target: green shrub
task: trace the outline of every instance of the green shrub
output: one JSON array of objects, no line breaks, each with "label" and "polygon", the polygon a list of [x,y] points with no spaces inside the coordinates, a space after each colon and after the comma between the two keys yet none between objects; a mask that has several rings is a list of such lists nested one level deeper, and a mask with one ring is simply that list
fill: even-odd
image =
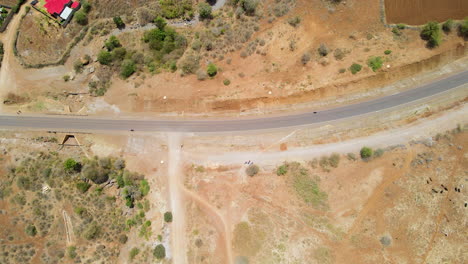
[{"label": "green shrub", "polygon": [[128,239],[127,235],[123,234],[122,233],[119,237],[119,241],[121,244],[125,244],[128,240]]},{"label": "green shrub", "polygon": [[82,5],[82,9],[86,14],[90,12],[92,7],[87,1],[81,1]]},{"label": "green shrub", "polygon": [[133,61],[127,59],[123,61],[121,69],[120,74],[122,78],[126,79],[132,75],[136,71],[136,67]]},{"label": "green shrub", "polygon": [[81,25],[86,25],[88,23],[88,19],[86,14],[85,12],[80,10],[81,11],[76,12],[74,16],[76,22]]},{"label": "green shrub", "polygon": [[373,154],[373,150],[371,148],[367,147],[363,147],[360,151],[360,155],[362,159],[367,159],[371,157],[372,157]]},{"label": "green shrub", "polygon": [[467,17],[460,23],[459,28],[459,33],[461,37],[468,38],[468,17]]},{"label": "green shrub", "polygon": [[329,52],[329,51],[328,47],[324,44],[321,44],[319,48],[318,47],[318,51],[319,55],[323,56],[327,56]]},{"label": "green shrub", "polygon": [[70,80],[70,76],[67,74],[63,76],[63,78],[64,82],[68,82]]},{"label": "green shrub", "polygon": [[393,52],[390,50],[385,50],[384,53],[385,55],[389,55]]},{"label": "green shrub", "polygon": [[442,24],[442,28],[444,32],[448,33],[452,31],[454,25],[454,21],[451,19],[449,19]]},{"label": "green shrub", "polygon": [[25,233],[30,236],[34,237],[37,233],[37,231],[36,227],[32,224],[28,225],[25,229]]},{"label": "green shrub", "polygon": [[140,253],[140,251],[137,247],[133,247],[135,248],[132,248],[129,255],[131,261],[132,260]]},{"label": "green shrub", "polygon": [[207,3],[206,2],[202,2],[198,4],[198,9],[200,18],[203,19],[210,19],[212,16],[212,10],[211,6]]},{"label": "green shrub", "polygon": [[112,62],[113,58],[111,53],[107,51],[103,50],[99,52],[98,57],[97,59],[100,64],[105,65],[110,65]]},{"label": "green shrub", "polygon": [[296,27],[300,24],[301,20],[301,17],[297,16],[295,16],[290,18],[289,17],[288,22],[291,26]]},{"label": "green shrub", "polygon": [[379,56],[373,56],[368,59],[367,64],[374,72],[381,68],[383,64],[383,61],[381,57]]},{"label": "green shrub", "polygon": [[83,182],[81,181],[77,183],[76,182],[76,186],[78,190],[82,193],[86,193],[91,186],[91,185],[86,182]]},{"label": "green shrub", "polygon": [[392,33],[396,36],[401,36],[402,34],[402,33],[399,29],[395,27],[395,28],[392,29]]},{"label": "green shrub", "polygon": [[76,248],[75,246],[71,246],[67,248],[67,256],[71,259],[75,259],[77,257]]},{"label": "green shrub", "polygon": [[427,46],[430,48],[434,48],[439,46],[441,41],[440,28],[439,24],[436,22],[428,22],[423,28],[420,34],[420,35],[422,39],[427,41]]},{"label": "green shrub", "polygon": [[253,176],[255,176],[259,171],[259,167],[257,165],[253,164],[249,165],[246,169],[246,174],[252,177]]},{"label": "green shrub", "polygon": [[126,49],[122,47],[117,47],[119,48],[115,48],[111,53],[113,61],[114,60],[118,61],[122,61],[125,57],[127,53],[127,51]]},{"label": "green shrub", "polygon": [[165,222],[170,223],[173,221],[173,217],[172,212],[165,212],[164,214],[164,218]]},{"label": "green shrub", "polygon": [[153,255],[158,259],[164,259],[166,255],[165,248],[162,244],[160,244],[156,246],[153,251]]},{"label": "green shrub", "polygon": [[120,42],[117,38],[117,37],[113,35],[106,41],[105,42],[105,46],[109,52],[116,48],[121,47],[121,43]]},{"label": "green shrub", "polygon": [[352,74],[355,74],[359,72],[360,70],[361,72],[362,66],[360,64],[354,63],[350,66],[350,70]]},{"label": "green shrub", "polygon": [[376,157],[377,158],[382,156],[384,152],[384,150],[379,148],[380,149],[378,149],[374,152],[373,157]]},{"label": "green shrub", "polygon": [[406,24],[400,24],[402,23],[396,25],[399,30],[404,30],[406,28]]},{"label": "green shrub", "polygon": [[216,75],[218,70],[215,64],[213,63],[209,63],[207,67],[207,73],[210,77],[214,77]]},{"label": "green shrub", "polygon": [[140,181],[140,191],[143,196],[145,196],[149,193],[150,187],[147,180],[144,179]]},{"label": "green shrub", "polygon": [[74,212],[81,217],[82,216],[85,214],[86,210],[85,208],[81,207],[76,207],[75,209],[74,207]]},{"label": "green shrub", "polygon": [[115,16],[117,17],[113,17],[113,21],[116,25],[116,27],[120,29],[124,27],[125,25],[125,24],[120,16]]},{"label": "green shrub", "polygon": [[229,79],[225,79],[223,82],[224,85],[226,86],[230,85],[231,81]]},{"label": "green shrub", "polygon": [[88,240],[92,240],[97,238],[98,237],[100,232],[100,228],[97,224],[96,222],[91,222],[93,223],[88,224],[83,233],[83,237]]},{"label": "green shrub", "polygon": [[337,168],[339,164],[340,160],[340,155],[336,153],[334,153],[330,156],[329,161],[329,163],[331,167]]},{"label": "green shrub", "polygon": [[64,163],[64,167],[65,171],[71,172],[72,171],[79,172],[81,169],[81,164],[77,162],[72,158],[68,158]]},{"label": "green shrub", "polygon": [[166,18],[171,19],[182,17],[189,19],[193,17],[193,12],[192,1],[188,0],[159,0],[159,4],[161,9],[162,16]]},{"label": "green shrub", "polygon": [[240,3],[243,9],[247,15],[254,15],[257,7],[258,5],[258,0],[240,0]]},{"label": "green shrub", "polygon": [[284,164],[280,166],[277,168],[276,174],[279,176],[284,175],[287,173],[288,169],[288,168],[287,164]]},{"label": "green shrub", "polygon": [[166,20],[160,16],[159,16],[154,19],[154,23],[159,30],[164,30],[164,29],[167,24]]}]

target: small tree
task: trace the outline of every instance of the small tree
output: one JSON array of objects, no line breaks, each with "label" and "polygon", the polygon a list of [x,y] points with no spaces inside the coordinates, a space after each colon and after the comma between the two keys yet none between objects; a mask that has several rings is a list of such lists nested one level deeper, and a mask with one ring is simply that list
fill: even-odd
[{"label": "small tree", "polygon": [[82,8],[83,10],[86,14],[90,12],[92,7],[87,1],[82,1]]},{"label": "small tree", "polygon": [[154,19],[154,23],[158,29],[163,30],[167,24],[166,20],[160,16],[158,16],[158,17]]},{"label": "small tree", "polygon": [[164,259],[166,256],[165,247],[161,244],[160,244],[156,246],[153,251],[153,255],[158,259]]},{"label": "small tree", "polygon": [[459,26],[459,32],[460,36],[464,38],[468,38],[468,17],[466,17],[461,23]]},{"label": "small tree", "polygon": [[441,38],[440,33],[440,28],[438,23],[436,22],[428,22],[423,28],[420,34],[420,35],[422,39],[427,41],[427,46],[430,48],[434,48],[440,45]]},{"label": "small tree", "polygon": [[86,13],[82,11],[77,11],[79,12],[76,12],[74,16],[75,18],[75,20],[78,24],[82,25],[86,25],[88,23],[88,19]]},{"label": "small tree", "polygon": [[120,42],[117,38],[117,37],[113,35],[106,41],[105,42],[105,47],[109,50],[107,51],[112,51],[114,49],[118,47],[121,47],[121,43]]},{"label": "small tree", "polygon": [[74,170],[76,165],[77,165],[77,162],[72,158],[67,159],[64,163],[64,169],[67,171],[72,171]]},{"label": "small tree", "polygon": [[212,8],[209,4],[205,2],[200,2],[202,3],[199,3],[198,7],[200,19],[210,19],[212,16]]},{"label": "small tree", "polygon": [[207,73],[210,77],[214,77],[217,73],[217,68],[215,64],[213,63],[209,63],[207,69]]},{"label": "small tree", "polygon": [[257,7],[258,5],[258,0],[241,0],[242,7],[246,14],[249,15],[254,15]]},{"label": "small tree", "polygon": [[122,78],[126,79],[132,75],[136,70],[136,67],[133,61],[131,60],[124,60],[122,64],[122,66],[120,74]]},{"label": "small tree", "polygon": [[259,171],[259,167],[256,165],[253,164],[249,165],[246,169],[246,174],[252,177],[252,176],[256,175]]},{"label": "small tree", "polygon": [[112,59],[112,54],[110,52],[103,50],[98,54],[98,62],[103,65],[109,65],[112,63],[113,57]]},{"label": "small tree", "polygon": [[363,147],[360,151],[360,155],[362,159],[366,159],[372,157],[373,153],[373,150],[371,148],[367,147]]},{"label": "small tree", "polygon": [[168,212],[170,211],[164,213],[164,218],[165,222],[170,223],[173,221],[173,217],[172,212]]},{"label": "small tree", "polygon": [[115,16],[117,17],[113,17],[113,20],[117,27],[117,28],[121,29],[125,27],[125,24],[120,16]]}]

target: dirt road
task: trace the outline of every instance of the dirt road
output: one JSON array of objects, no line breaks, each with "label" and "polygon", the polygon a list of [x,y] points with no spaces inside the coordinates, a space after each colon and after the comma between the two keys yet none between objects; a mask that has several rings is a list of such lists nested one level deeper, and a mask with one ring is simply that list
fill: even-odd
[{"label": "dirt road", "polygon": [[170,198],[170,205],[173,216],[173,220],[171,229],[172,245],[171,251],[174,264],[183,264],[188,263],[187,258],[186,226],[185,217],[185,209],[181,187],[180,189],[182,176],[180,168],[180,160],[181,156],[180,152],[181,144],[181,134],[172,133],[168,135],[169,160],[168,161],[168,178]]}]

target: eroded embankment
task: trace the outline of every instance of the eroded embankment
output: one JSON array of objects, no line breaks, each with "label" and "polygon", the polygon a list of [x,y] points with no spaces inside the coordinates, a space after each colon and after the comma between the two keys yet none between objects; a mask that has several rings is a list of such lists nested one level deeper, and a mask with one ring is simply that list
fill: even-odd
[{"label": "eroded embankment", "polygon": [[460,44],[453,49],[438,54],[426,59],[399,67],[385,70],[374,75],[368,76],[354,81],[343,83],[337,83],[320,87],[316,89],[307,91],[302,91],[286,97],[265,97],[246,99],[236,99],[210,102],[209,109],[216,111],[230,111],[243,112],[260,107],[266,109],[273,111],[278,108],[290,104],[304,103],[329,99],[338,97],[342,98],[373,89],[377,89],[384,86],[409,77],[436,69],[448,63],[461,58],[468,53],[468,46]]}]

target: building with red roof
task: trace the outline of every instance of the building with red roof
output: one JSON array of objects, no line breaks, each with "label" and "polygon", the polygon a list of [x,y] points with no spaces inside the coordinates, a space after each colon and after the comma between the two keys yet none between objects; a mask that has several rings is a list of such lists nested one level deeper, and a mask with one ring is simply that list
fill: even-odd
[{"label": "building with red roof", "polygon": [[65,16],[61,16],[65,9],[67,17],[67,18],[73,13],[69,11],[72,9],[75,11],[79,9],[81,4],[77,1],[65,0],[44,0],[47,2],[44,6],[47,10],[48,13],[55,17],[59,16],[63,18]]}]

